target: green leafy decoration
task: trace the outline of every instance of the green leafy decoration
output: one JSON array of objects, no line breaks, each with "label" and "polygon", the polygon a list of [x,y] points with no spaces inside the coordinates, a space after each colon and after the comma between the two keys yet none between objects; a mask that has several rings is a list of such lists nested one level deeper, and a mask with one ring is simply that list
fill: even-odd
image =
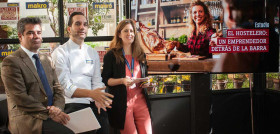
[{"label": "green leafy decoration", "polygon": [[1,28],[5,31],[7,32],[8,39],[17,39],[18,38],[17,29],[15,28],[13,28],[7,25],[2,25]]},{"label": "green leafy decoration", "polygon": [[186,43],[187,41],[187,35],[183,34],[185,35],[181,35],[178,39],[179,42],[182,43]]}]

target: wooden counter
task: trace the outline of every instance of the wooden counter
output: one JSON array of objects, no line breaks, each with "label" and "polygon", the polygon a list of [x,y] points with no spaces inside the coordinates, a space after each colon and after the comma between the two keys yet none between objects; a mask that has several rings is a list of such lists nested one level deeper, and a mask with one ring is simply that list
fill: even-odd
[{"label": "wooden counter", "polygon": [[175,64],[179,64],[179,69],[175,72],[211,72],[212,69],[214,65],[215,61],[214,59],[206,59],[202,60],[178,60],[160,61],[148,61],[147,63],[148,67],[148,71],[151,72],[170,72],[172,71],[168,68],[168,64],[172,63]]}]

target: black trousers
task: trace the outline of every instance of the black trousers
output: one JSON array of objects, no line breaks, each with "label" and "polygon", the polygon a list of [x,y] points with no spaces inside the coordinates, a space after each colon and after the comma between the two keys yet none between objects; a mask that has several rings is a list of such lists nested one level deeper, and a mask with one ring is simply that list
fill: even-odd
[{"label": "black trousers", "polygon": [[65,104],[65,107],[64,112],[68,114],[69,113],[73,112],[86,108],[90,107],[94,113],[97,119],[100,124],[101,128],[96,131],[92,131],[83,133],[84,134],[109,134],[109,124],[107,112],[106,112],[102,109],[100,110],[101,112],[99,115],[98,111],[97,107],[96,107],[94,102],[89,103],[91,104],[74,103],[71,103]]},{"label": "black trousers", "polygon": [[8,110],[7,103],[7,99],[3,99],[5,100],[1,100],[0,103],[0,134],[10,134],[9,130],[8,129]]},{"label": "black trousers", "polygon": [[43,121],[42,132],[42,134],[74,134],[74,132],[62,124],[56,122],[49,118],[48,119]]}]

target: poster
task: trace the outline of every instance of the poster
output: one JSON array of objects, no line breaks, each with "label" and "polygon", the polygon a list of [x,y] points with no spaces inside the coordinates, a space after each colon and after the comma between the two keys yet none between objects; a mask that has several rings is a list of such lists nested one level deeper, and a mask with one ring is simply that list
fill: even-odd
[{"label": "poster", "polygon": [[67,12],[67,17],[68,19],[70,15],[74,12],[82,12],[88,19],[88,4],[86,3],[68,3],[66,4]]},{"label": "poster", "polygon": [[[201,2],[208,8],[203,12],[208,15],[201,17],[202,22],[196,23],[200,20],[194,20],[195,16],[194,9],[191,5],[191,1],[179,1],[161,0],[159,4],[147,0],[143,0],[145,5],[140,3],[140,6],[131,5],[131,18],[135,20],[139,30],[138,35],[142,47],[147,54],[150,71],[174,71],[168,67],[169,62],[180,65],[175,71],[188,72],[225,72],[229,73],[244,72],[252,73],[253,72],[279,72],[279,7],[280,3],[273,0],[257,0],[239,1],[239,4],[233,3],[229,4],[224,0],[208,0]],[[196,31],[196,25],[201,25],[205,29]],[[156,66],[158,63],[163,64],[161,70]],[[156,11],[157,7],[160,10]],[[161,58],[165,61],[160,61]],[[230,2],[236,2],[234,0]]]},{"label": "poster", "polygon": [[100,13],[96,15],[94,15],[94,22],[97,23],[114,23],[115,21],[115,17],[114,10],[115,12],[114,6],[115,8],[114,2],[95,2],[91,5],[93,5],[93,9],[96,10],[100,11]]},{"label": "poster", "polygon": [[19,19],[19,3],[0,3],[0,25],[7,25],[16,24]]},{"label": "poster", "polygon": [[98,15],[94,16],[94,22],[97,23],[114,23],[115,21],[114,16],[112,15]]}]

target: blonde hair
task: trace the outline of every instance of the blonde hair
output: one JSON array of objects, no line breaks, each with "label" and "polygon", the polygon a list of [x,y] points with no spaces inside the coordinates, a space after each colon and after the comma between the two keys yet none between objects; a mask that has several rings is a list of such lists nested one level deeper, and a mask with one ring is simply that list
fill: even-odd
[{"label": "blonde hair", "polygon": [[188,19],[188,28],[187,33],[188,37],[190,37],[194,34],[193,33],[196,29],[196,25],[193,19],[191,18],[193,18],[192,14],[192,10],[194,6],[202,6],[204,10],[205,15],[205,19],[203,21],[201,25],[202,25],[202,28],[200,29],[199,30],[200,33],[205,34],[205,31],[210,27],[212,27],[212,16],[209,11],[208,7],[202,2],[199,0],[194,0],[196,1],[192,1],[192,4],[191,2],[189,13],[190,15]]},{"label": "blonde hair", "polygon": [[127,19],[120,22],[119,23],[115,31],[115,33],[114,37],[109,46],[110,46],[110,50],[112,50],[116,58],[116,62],[119,63],[120,61],[124,62],[123,54],[122,53],[123,45],[122,40],[119,36],[122,30],[126,25],[131,24],[133,28],[134,32],[134,40],[132,44],[131,43],[132,53],[132,57],[137,59],[137,60],[142,62],[146,60],[144,55],[145,55],[143,50],[140,45],[138,38],[136,29],[134,20],[128,19]]}]

